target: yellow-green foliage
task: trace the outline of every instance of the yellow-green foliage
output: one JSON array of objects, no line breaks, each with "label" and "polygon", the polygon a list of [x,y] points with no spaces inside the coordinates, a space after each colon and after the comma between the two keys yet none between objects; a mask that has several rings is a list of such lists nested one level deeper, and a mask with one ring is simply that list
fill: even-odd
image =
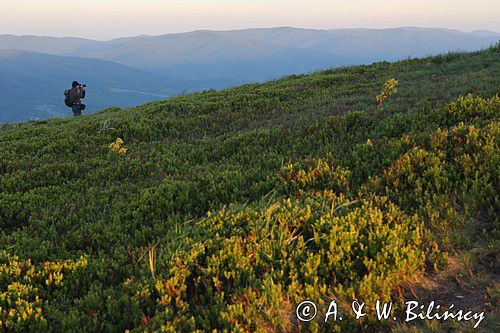
[{"label": "yellow-green foliage", "polygon": [[[495,208],[498,204],[498,195],[494,185],[498,179],[497,167],[500,162],[500,156],[498,152],[498,133],[500,127],[498,122],[494,122],[482,128],[463,124],[444,130],[439,129],[430,136],[425,148],[416,147],[411,149],[398,159],[380,175],[372,178],[365,187],[365,191],[372,191],[389,197],[400,206],[417,213],[424,218],[428,227],[434,231],[443,246],[448,249],[458,240],[466,241],[467,236],[463,228],[466,219],[481,217],[485,221],[495,221]],[[473,228],[485,228],[495,232],[497,226],[479,224]]]},{"label": "yellow-green foliage", "polygon": [[[189,247],[163,259],[165,276],[151,284],[126,285],[149,300],[159,312],[147,325],[169,331],[188,330],[198,328],[220,328],[245,331],[261,329],[288,331],[297,325],[292,315],[295,305],[304,299],[315,300],[317,304],[332,298],[345,302],[356,299],[372,304],[378,299],[392,300],[392,292],[423,269],[443,264],[444,254],[441,249],[450,249],[456,240],[451,237],[469,227],[462,218],[470,209],[493,209],[499,198],[493,189],[499,157],[497,144],[499,123],[495,122],[484,128],[461,124],[448,130],[438,130],[428,136],[421,146],[410,148],[388,167],[368,181],[357,196],[349,197],[349,171],[320,160],[307,161],[301,166],[287,164],[277,176],[293,196],[252,207],[235,207],[213,214],[198,223],[203,235],[188,239]],[[319,323],[311,323],[308,329],[317,331]],[[377,325],[368,321],[357,325]],[[406,137],[401,139],[403,144],[409,143]]]},{"label": "yellow-green foliage", "polygon": [[61,261],[45,262],[39,265],[33,264],[30,259],[22,260],[16,256],[10,255],[5,251],[0,251],[0,330],[22,330],[20,329],[38,330],[46,328],[46,318],[44,317],[43,306],[47,296],[50,296],[50,289],[61,287],[64,282],[64,275],[73,273],[80,270],[87,268],[87,259],[83,257],[76,261]]},{"label": "yellow-green foliage", "polygon": [[284,167],[281,171],[280,176],[283,186],[286,191],[300,193],[297,191],[301,191],[313,189],[319,190],[324,188],[342,190],[346,190],[349,186],[350,171],[342,168],[338,166],[334,166],[322,159],[315,160],[310,160],[300,165],[294,164],[290,164]]},{"label": "yellow-green foliage", "polygon": [[210,237],[177,254],[166,263],[165,272],[169,272],[163,279],[157,280],[146,295],[156,295],[156,309],[163,309],[152,321],[173,331],[195,328],[194,324],[199,327],[222,327],[234,330],[251,330],[267,327],[274,330],[290,330],[293,324],[291,317],[293,306],[303,299],[313,299],[319,302],[325,297],[336,297],[343,300],[358,299],[373,303],[377,299],[390,300],[392,289],[424,267],[426,251],[422,251],[422,221],[416,216],[411,217],[403,213],[385,198],[377,198],[354,203],[342,194],[338,195],[329,190],[312,194],[303,199],[286,199],[263,207],[229,210],[214,214],[202,221],[200,225]]},{"label": "yellow-green foliage", "polygon": [[500,99],[499,95],[496,95],[491,98],[479,98],[469,94],[465,96],[460,96],[457,100],[450,103],[440,112],[436,115],[436,119],[440,124],[449,126],[461,122],[486,121],[493,118],[498,117],[500,106]]},{"label": "yellow-green foliage", "polygon": [[382,108],[383,104],[384,101],[391,96],[397,92],[397,90],[398,80],[397,80],[393,78],[388,80],[387,80],[381,93],[380,94],[376,96],[376,101],[377,100],[379,104],[378,105],[379,108]]},{"label": "yellow-green foliage", "polygon": [[110,150],[122,156],[126,155],[127,149],[125,146],[124,142],[121,138],[117,138],[114,142],[110,143],[109,146]]},{"label": "yellow-green foliage", "polygon": [[[72,332],[181,331],[313,331],[319,329],[320,319],[304,326],[296,321],[293,308],[306,297],[319,303],[333,297],[346,302],[355,297],[371,302],[377,298],[399,302],[399,291],[411,277],[445,264],[446,254],[461,250],[494,253],[493,243],[498,237],[498,117],[500,106],[498,95],[499,47],[475,53],[342,68],[281,79],[273,82],[179,96],[127,110],[113,108],[91,116],[0,126],[0,252],[2,308],[2,330]],[[378,113],[367,111],[384,78],[397,77],[401,84],[397,98]],[[344,319],[336,331],[381,330],[384,323]],[[124,158],[119,157],[125,141],[128,149]],[[458,98],[473,90],[478,94]]]}]

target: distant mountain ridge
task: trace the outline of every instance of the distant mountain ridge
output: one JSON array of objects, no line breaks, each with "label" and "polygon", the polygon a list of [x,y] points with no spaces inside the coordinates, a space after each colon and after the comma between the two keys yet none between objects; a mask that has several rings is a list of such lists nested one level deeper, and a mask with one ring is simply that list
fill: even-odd
[{"label": "distant mountain ridge", "polygon": [[[140,102],[145,102],[144,98],[210,88],[219,89],[251,82],[262,82],[285,75],[310,72],[328,68],[348,65],[367,64],[378,61],[391,61],[412,57],[421,57],[451,51],[471,51],[485,48],[500,40],[500,33],[479,30],[469,33],[448,29],[406,27],[389,29],[341,29],[321,30],[281,27],[223,31],[203,30],[154,36],[145,35],[102,41],[68,37],[63,38],[28,36],[0,35],[0,49],[16,49],[31,52],[43,53],[56,57],[66,57],[59,65],[51,66],[53,79],[68,79],[71,75],[80,80],[86,79],[93,88],[107,86],[101,100],[90,103],[97,107],[107,105],[130,106],[139,99],[122,94],[118,97],[107,95],[110,88],[120,91],[142,91]],[[32,106],[7,94],[0,103],[0,122],[5,120],[4,112],[23,113],[16,119],[27,119],[26,112],[32,117],[46,118],[49,114],[32,112]],[[19,77],[14,84],[8,78],[0,80],[0,89],[12,91],[16,85],[26,86],[21,83],[30,77],[45,78],[47,74],[35,65],[29,74],[22,72],[24,59],[18,59],[17,69],[23,73],[13,73],[11,77]],[[80,69],[82,58],[97,60],[121,66],[112,71],[93,69],[91,65]],[[108,82],[113,82],[120,71],[128,78],[140,76],[137,82],[110,86]],[[59,99],[53,98],[43,104],[55,108],[61,108]],[[6,104],[14,110],[5,111]],[[0,56],[0,66],[5,61]],[[31,62],[36,61],[36,57],[31,57]]]},{"label": "distant mountain ridge", "polygon": [[[500,34],[495,32],[480,30],[467,33],[452,29],[407,27],[387,29],[334,29],[326,30],[280,27],[278,28],[262,28],[224,31],[203,30],[181,33],[175,33],[155,36],[145,35],[101,41],[68,37],[64,38],[25,36],[0,35],[0,49],[18,49],[49,54],[99,58],[129,64],[139,57],[155,60],[158,64],[169,65],[201,59],[206,62],[214,56],[244,56],[249,58],[269,55],[282,49],[311,49],[335,55],[344,50],[331,48],[335,46],[351,46],[355,44],[361,50],[365,48],[383,48],[390,52],[396,47],[411,46],[416,56],[429,51],[438,53],[450,48],[469,50],[500,39]],[[425,45],[411,45],[418,40],[426,41]],[[147,67],[152,65],[141,63],[139,67]],[[237,46],[246,53],[238,52]],[[168,51],[168,53],[158,53],[158,51]],[[438,50],[434,49],[438,45]]]},{"label": "distant mountain ridge", "polygon": [[500,35],[500,33],[495,32],[486,30],[476,30],[469,33],[472,35],[484,37],[494,37],[498,38]]}]

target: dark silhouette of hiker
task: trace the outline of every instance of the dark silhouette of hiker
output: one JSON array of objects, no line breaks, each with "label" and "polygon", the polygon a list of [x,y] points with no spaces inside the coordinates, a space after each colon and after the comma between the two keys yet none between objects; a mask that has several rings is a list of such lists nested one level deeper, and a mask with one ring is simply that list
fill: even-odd
[{"label": "dark silhouette of hiker", "polygon": [[72,109],[74,116],[80,116],[82,111],[86,109],[86,105],[81,103],[81,99],[85,98],[86,91],[85,90],[87,85],[78,83],[77,81],[73,81],[71,89],[66,90],[64,94],[66,98],[65,100],[65,104]]}]

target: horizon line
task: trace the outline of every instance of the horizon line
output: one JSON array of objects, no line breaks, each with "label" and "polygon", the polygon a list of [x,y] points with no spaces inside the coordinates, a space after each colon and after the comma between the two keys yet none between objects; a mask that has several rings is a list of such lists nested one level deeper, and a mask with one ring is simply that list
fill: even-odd
[{"label": "horizon line", "polygon": [[143,37],[157,37],[171,35],[176,35],[203,32],[229,32],[251,30],[282,29],[309,30],[318,31],[364,30],[384,30],[407,29],[421,29],[425,30],[427,29],[456,31],[467,34],[481,31],[500,35],[500,32],[487,29],[475,29],[467,31],[456,28],[432,26],[398,26],[382,28],[353,27],[345,28],[307,28],[295,26],[272,26],[268,27],[256,27],[227,29],[198,29],[175,32],[170,32],[158,34],[144,34],[128,35],[104,39],[83,37],[72,35],[57,36],[53,35],[47,35],[7,33],[0,33],[0,36],[29,37],[50,38],[67,39],[67,38],[88,40],[93,41],[107,42],[120,39]]}]

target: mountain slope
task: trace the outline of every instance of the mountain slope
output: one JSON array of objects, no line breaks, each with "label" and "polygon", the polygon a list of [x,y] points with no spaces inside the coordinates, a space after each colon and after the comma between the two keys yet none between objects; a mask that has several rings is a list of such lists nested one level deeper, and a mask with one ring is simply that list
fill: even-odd
[{"label": "mountain slope", "polygon": [[[425,28],[363,29],[318,30],[284,27],[280,28],[252,29],[228,31],[198,31],[157,36],[141,36],[102,41],[79,40],[68,43],[64,40],[59,41],[65,47],[46,48],[45,53],[102,59],[133,67],[164,74],[174,79],[195,80],[205,87],[220,88],[227,87],[235,84],[269,80],[283,75],[308,72],[321,69],[344,65],[363,64],[384,60],[389,61],[413,57],[419,57],[450,51],[471,51],[487,47],[499,40],[499,34],[464,33],[456,30]],[[0,37],[0,48],[18,48],[30,51],[38,51],[45,40],[50,46],[55,43],[53,39],[42,37],[36,42],[32,41],[32,37],[12,41],[12,36]]]},{"label": "mountain slope", "polygon": [[[112,109],[76,119],[55,119],[0,127],[0,284],[2,329],[18,330],[89,331],[161,330],[180,331],[243,330],[305,331],[318,329],[323,319],[306,324],[297,323],[294,308],[301,300],[325,301],[334,297],[345,303],[354,297],[368,301],[393,299],[399,305],[408,285],[425,301],[415,278],[446,267],[446,253],[453,258],[472,257],[460,281],[481,271],[490,273],[496,252],[498,188],[498,128],[499,47],[487,51],[336,69],[229,89],[185,95],[128,109]],[[459,307],[485,307],[484,302],[494,302],[488,291],[499,281],[483,276],[477,290],[462,288],[459,295],[476,303],[455,304]],[[346,320],[335,324],[348,331],[391,329],[395,323]],[[398,92],[377,109],[375,98],[389,78],[399,79]],[[445,286],[437,286],[432,295],[441,295]],[[492,317],[496,309],[487,308]],[[452,328],[437,324],[445,331]]]},{"label": "mountain slope", "polygon": [[[157,36],[139,36],[99,42],[85,39],[0,35],[0,89],[0,122],[47,118],[70,114],[61,101],[61,93],[72,80],[86,81],[89,86],[88,113],[112,106],[128,107],[182,92],[206,89],[220,89],[251,82],[261,82],[285,75],[309,72],[326,68],[355,64],[365,64],[377,61],[388,61],[455,50],[471,51],[486,47],[500,39],[498,34],[478,31],[469,34],[454,30],[414,28],[321,30],[285,28],[254,29],[227,31],[198,31]],[[19,49],[27,52],[13,53],[7,49]],[[33,95],[29,98],[25,98],[27,89]]]},{"label": "mountain slope", "polygon": [[160,75],[102,60],[57,56],[23,51],[7,50],[0,50],[0,122],[19,121],[52,117],[60,117],[69,115],[71,110],[65,107],[63,92],[70,87],[72,80],[88,83],[88,112],[94,112],[110,106],[128,107],[157,99],[161,99],[183,91],[190,84],[172,80]]}]

